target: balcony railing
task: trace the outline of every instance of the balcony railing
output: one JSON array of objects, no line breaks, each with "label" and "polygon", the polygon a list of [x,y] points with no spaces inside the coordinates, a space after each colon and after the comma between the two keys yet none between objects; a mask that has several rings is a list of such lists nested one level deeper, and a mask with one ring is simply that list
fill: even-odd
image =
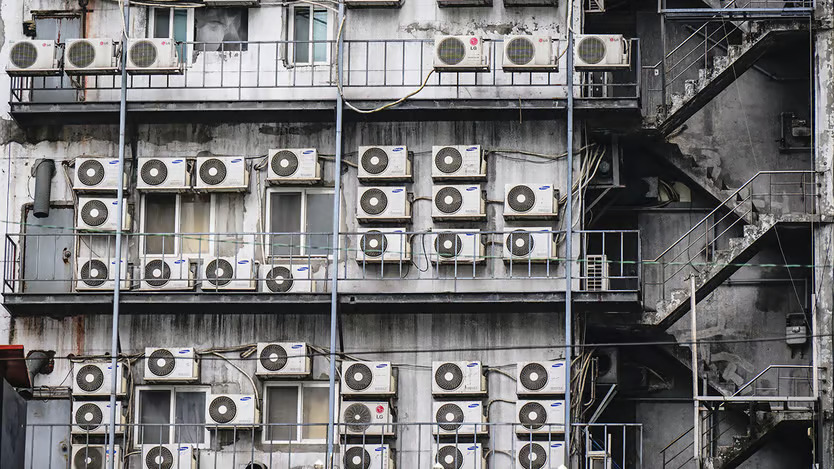
[{"label": "balcony railing", "polygon": [[812,15],[816,4],[815,0],[705,0],[705,7],[683,7],[677,2],[671,2],[667,0],[658,0],[658,11],[671,17],[692,18],[728,18],[732,19],[745,18],[770,19],[805,17]]},{"label": "balcony railing", "polygon": [[[297,293],[325,293],[336,266],[332,254],[332,233],[198,233],[190,234],[156,233],[124,234],[123,255],[115,255],[115,236],[111,233],[68,232],[59,232],[7,235],[5,247],[4,293],[35,294],[82,292],[113,292],[115,258],[120,257],[123,268],[122,290],[142,292],[168,290],[235,293],[240,292],[270,294],[286,291]],[[570,257],[565,253],[563,231],[462,231],[382,232],[352,232],[339,234],[338,276],[341,291],[359,293],[384,291],[396,293],[425,292],[516,292],[557,291],[565,288],[565,262],[574,259],[573,289],[579,291],[636,292],[641,286],[639,231],[574,231],[576,251]],[[292,282],[282,283],[283,277],[269,277],[271,270],[284,266],[283,275],[292,271]]]}]

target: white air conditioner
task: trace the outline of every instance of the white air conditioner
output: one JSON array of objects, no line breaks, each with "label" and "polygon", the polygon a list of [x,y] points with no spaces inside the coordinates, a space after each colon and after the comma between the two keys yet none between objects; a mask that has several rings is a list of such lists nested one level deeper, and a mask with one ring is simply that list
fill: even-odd
[{"label": "white air conditioner", "polygon": [[559,192],[550,184],[531,184],[505,184],[505,197],[503,214],[505,219],[542,219],[555,218],[557,214]]},{"label": "white air conditioner", "polygon": [[[107,397],[111,394],[112,388],[112,371],[111,362],[109,361],[86,361],[72,364],[73,379],[72,392],[74,398],[97,397]],[[117,370],[116,392],[117,396],[123,396],[126,392],[126,375],[124,365],[118,363]]]},{"label": "white air conditioner", "polygon": [[110,38],[88,38],[86,39],[70,39],[66,41],[65,52],[64,70],[69,75],[91,75],[114,74],[119,72],[119,63],[120,51],[119,44]]},{"label": "white air conditioner", "polygon": [[252,259],[248,259],[229,257],[218,257],[214,258],[206,258],[202,267],[202,277],[201,288],[204,292],[232,290],[255,290],[257,281],[256,276],[256,265]]},{"label": "white air conditioner", "polygon": [[185,158],[171,157],[143,157],[138,159],[139,174],[137,180],[137,190],[152,191],[183,191],[190,188],[190,181],[188,167],[188,163]]},{"label": "white air conditioner", "polygon": [[483,155],[482,149],[480,145],[459,145],[455,146],[432,146],[432,159],[433,163],[432,172],[432,178],[435,180],[481,180],[486,178],[486,165]]},{"label": "white air conditioner", "polygon": [[212,191],[239,192],[247,190],[249,185],[249,169],[245,158],[241,157],[215,157],[198,157],[196,161],[196,169],[197,175],[195,188],[199,190]]},{"label": "white air conditioner", "polygon": [[301,377],[308,376],[311,372],[311,366],[312,360],[308,352],[308,346],[304,343],[294,343],[281,342],[277,343],[257,343],[257,360],[256,375],[262,378]]},{"label": "white air conditioner", "polygon": [[562,359],[553,361],[529,362],[517,363],[517,395],[552,395],[565,393],[565,363]]},{"label": "white air conditioner", "polygon": [[264,264],[259,267],[260,273],[261,291],[272,293],[310,293],[315,291],[315,287],[316,281],[312,279],[311,268],[307,263],[300,262],[296,264]]},{"label": "white air conditioner", "polygon": [[436,435],[456,435],[461,437],[488,434],[488,429],[487,425],[479,425],[486,422],[485,410],[482,401],[433,401],[432,410],[434,417],[433,433]]},{"label": "white air conditioner", "polygon": [[142,444],[141,449],[142,460],[141,458],[142,469],[157,469],[161,468],[180,469],[197,469],[197,452],[195,448],[187,444]]},{"label": "white air conditioner", "polygon": [[504,233],[503,246],[503,257],[506,262],[525,264],[528,262],[545,262],[556,257],[557,252],[554,234],[550,228],[532,227],[520,228],[512,228],[512,232]]},{"label": "white air conditioner", "polygon": [[342,381],[341,392],[343,396],[359,395],[368,396],[395,396],[397,391],[396,380],[391,362],[366,362],[346,361],[342,363],[341,372],[341,377]]},{"label": "white air conditioner", "polygon": [[381,8],[383,7],[398,8],[402,6],[404,0],[345,0],[345,5],[349,8]]},{"label": "white air conditioner", "polygon": [[575,38],[574,50],[575,66],[576,70],[592,70],[630,68],[630,54],[628,41],[621,35],[577,34]]},{"label": "white air conditioner", "polygon": [[395,466],[391,448],[388,444],[366,444],[362,445],[345,445],[344,449],[342,469],[394,469]]},{"label": "white air conditioner", "polygon": [[[503,69],[508,72],[525,71],[558,71],[557,57],[554,51],[554,39],[549,36],[523,35],[515,35],[504,38]],[[555,42],[558,47],[558,41]]]},{"label": "white air conditioner", "polygon": [[257,407],[257,400],[254,395],[238,394],[212,394],[208,397],[206,409],[205,421],[209,430],[224,428],[236,428],[251,427],[259,424],[259,413]]},{"label": "white air conditioner", "polygon": [[565,449],[565,445],[563,441],[535,441],[524,444],[518,452],[516,469],[524,469],[557,468],[564,465]]},{"label": "white air conditioner", "polygon": [[408,263],[411,259],[411,249],[410,236],[406,232],[406,228],[367,228],[358,230],[361,234],[356,235],[356,246],[357,250],[356,259],[358,263],[383,263],[397,264],[401,262]]},{"label": "white air conditioner", "polygon": [[411,208],[408,198],[408,194],[404,186],[386,187],[371,187],[359,186],[357,197],[357,219],[360,223],[367,222],[407,222],[411,220]]},{"label": "white air conditioner", "polygon": [[182,73],[183,69],[178,56],[178,47],[175,41],[169,38],[128,38],[127,47],[128,47],[126,68],[128,73],[135,74],[173,74]]},{"label": "white air conditioner", "polygon": [[140,289],[145,290],[190,290],[194,288],[193,276],[190,267],[189,260],[172,256],[141,256],[140,260],[143,264],[141,268],[140,277]]},{"label": "white air conditioner", "polygon": [[311,184],[321,181],[321,166],[319,162],[317,149],[307,149],[281,149],[269,150],[268,155],[268,169],[267,182],[275,184],[290,184],[294,183]]},{"label": "white air conditioner", "polygon": [[481,220],[486,217],[485,208],[485,202],[481,185],[434,185],[433,190],[432,219],[440,221],[443,220]]},{"label": "white air conditioner", "polygon": [[484,259],[484,247],[481,241],[481,234],[478,230],[455,229],[446,229],[440,231],[432,232],[425,235],[429,237],[430,257],[430,262],[435,263],[468,264],[482,262]]},{"label": "white air conditioner", "polygon": [[208,7],[254,7],[260,5],[260,0],[205,0],[205,5]]},{"label": "white air conditioner", "polygon": [[450,444],[435,444],[432,449],[433,454],[432,458],[433,462],[440,464],[445,469],[485,469],[488,467],[485,460],[485,455],[482,443],[464,443]]},{"label": "white air conditioner", "polygon": [[353,402],[343,401],[341,405],[340,416],[340,432],[345,435],[372,436],[389,436],[394,435],[394,429],[391,409],[389,402]]},{"label": "white air conditioner", "polygon": [[195,351],[193,348],[184,347],[180,348],[159,348],[147,347],[145,351],[144,377],[145,381],[152,381],[189,382],[199,380],[199,365]]},{"label": "white air conditioner", "polygon": [[80,192],[84,191],[99,192],[116,192],[120,183],[125,186],[126,180],[125,176],[119,171],[119,160],[115,158],[87,157],[78,157],[75,162],[76,166],[73,189]]},{"label": "white air conditioner", "polygon": [[[99,197],[79,197],[78,201],[76,227],[78,230],[101,231],[116,231],[118,219],[118,199],[114,197],[113,198]],[[128,214],[127,205],[127,199],[123,199],[121,206],[122,220],[122,227],[123,231],[131,231],[131,219]]]},{"label": "white air conditioner", "polygon": [[585,255],[585,264],[586,290],[591,291],[606,291],[610,289],[609,262],[606,255]]},{"label": "white air conditioner", "polygon": [[474,72],[488,72],[490,67],[489,51],[481,37],[473,36],[440,36],[435,38],[434,45],[434,67],[435,71]]},{"label": "white air conditioner", "polygon": [[[112,291],[115,286],[115,275],[116,259],[112,258],[80,257],[82,258],[76,258],[76,274],[75,291]],[[126,262],[122,259],[120,269],[119,276],[121,280],[120,285],[120,290],[128,290],[131,286],[128,274],[129,267]]]},{"label": "white air conditioner", "polygon": [[514,428],[517,434],[560,434],[564,433],[565,401],[561,400],[531,401],[519,400],[516,403],[516,416],[518,425]]},{"label": "white air conditioner", "polygon": [[450,396],[467,395],[472,396],[485,395],[487,391],[486,379],[482,369],[481,361],[455,361],[453,362],[432,362],[432,369],[433,380],[432,387],[432,394],[435,396]]},{"label": "white air conditioner", "polygon": [[61,50],[56,41],[52,40],[34,40],[15,40],[9,41],[9,61],[6,67],[7,73],[12,76],[55,75],[61,75]]},{"label": "white air conditioner", "polygon": [[406,146],[360,146],[358,152],[358,179],[361,181],[377,181],[381,180],[392,181],[410,181],[412,177],[412,163]]},{"label": "white air conditioner", "polygon": [[[109,452],[109,446],[105,444],[71,444],[71,469],[109,469],[109,464],[111,460]],[[120,469],[122,466],[122,456],[120,447],[117,443],[114,447],[114,469]]]},{"label": "white air conditioner", "polygon": [[[72,408],[72,434],[107,434],[109,431],[109,425],[111,421],[111,407],[109,401],[73,401]],[[116,434],[122,434],[125,430],[124,426],[125,420],[122,410],[122,402],[116,402],[116,423],[115,430]]]}]

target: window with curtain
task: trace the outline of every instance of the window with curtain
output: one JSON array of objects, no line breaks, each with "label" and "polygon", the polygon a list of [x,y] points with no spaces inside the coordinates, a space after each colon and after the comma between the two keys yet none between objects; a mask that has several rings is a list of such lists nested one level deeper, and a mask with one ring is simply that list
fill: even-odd
[{"label": "window with curtain", "polygon": [[308,189],[306,190],[282,190],[270,192],[268,197],[269,223],[268,230],[272,233],[270,243],[270,255],[275,256],[313,255],[320,256],[329,254],[330,237],[333,209],[333,190]]},{"label": "window with curtain", "polygon": [[297,64],[327,63],[329,59],[328,36],[328,30],[329,12],[324,8],[309,6],[294,6],[291,13],[292,38],[294,42],[293,62]]},{"label": "window with curtain", "polygon": [[179,231],[182,235],[181,248],[181,252],[185,254],[200,254],[209,252],[209,238],[210,226],[211,194],[181,194],[179,208],[180,212],[179,221]]},{"label": "window with curtain", "polygon": [[[326,439],[328,416],[327,416],[329,389],[327,383],[299,383],[299,384],[267,386],[266,391],[266,413],[264,422],[268,425],[264,433],[265,441],[277,442],[286,441],[321,441]],[[315,425],[296,425],[298,424],[317,424]]]},{"label": "window with curtain", "polygon": [[208,253],[210,248],[209,238],[210,226],[211,194],[186,194],[148,193],[143,196],[143,212],[144,254],[171,255]]},{"label": "window with curtain", "polygon": [[145,194],[144,199],[144,248],[146,254],[169,254],[173,255],[176,251],[176,244],[175,237],[169,234],[176,232],[176,218],[177,194]]},{"label": "window with curtain", "polygon": [[205,416],[208,388],[180,387],[151,387],[138,390],[137,421],[141,426],[137,434],[137,444],[164,444],[168,443],[183,444],[201,444],[208,443],[205,426]]}]

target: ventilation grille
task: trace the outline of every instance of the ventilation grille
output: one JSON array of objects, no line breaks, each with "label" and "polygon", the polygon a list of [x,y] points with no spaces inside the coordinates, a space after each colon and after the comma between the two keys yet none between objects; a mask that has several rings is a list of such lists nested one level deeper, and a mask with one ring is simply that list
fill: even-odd
[{"label": "ventilation grille", "polygon": [[532,391],[538,391],[544,388],[548,382],[548,376],[547,369],[542,365],[538,363],[527,363],[522,369],[519,375],[520,382],[525,389]]},{"label": "ventilation grille", "polygon": [[534,241],[532,234],[528,232],[518,230],[520,231],[515,231],[509,234],[506,239],[506,244],[513,256],[521,257],[528,256],[533,251]]},{"label": "ventilation grille", "polygon": [[343,421],[347,426],[348,430],[355,433],[366,433],[372,420],[372,413],[368,406],[362,403],[353,403],[344,409]]},{"label": "ventilation grille", "polygon": [[101,426],[104,417],[100,407],[98,405],[91,403],[87,403],[80,406],[75,412],[74,419],[78,427],[85,431],[91,431]]},{"label": "ventilation grille", "polygon": [[435,250],[440,257],[445,258],[453,258],[459,255],[463,249],[463,240],[457,233],[439,233],[435,240]]},{"label": "ventilation grille", "polygon": [[378,215],[382,213],[386,210],[388,203],[387,195],[381,189],[372,188],[363,192],[360,201],[360,206],[364,212],[370,215]]},{"label": "ventilation grille", "polygon": [[69,47],[66,53],[68,62],[77,68],[86,68],[90,66],[94,63],[96,56],[96,51],[94,46],[88,41],[74,41]]},{"label": "ventilation grille", "polygon": [[168,176],[168,172],[167,165],[161,160],[155,159],[145,161],[141,169],[141,177],[143,182],[152,186],[157,186],[165,182]]},{"label": "ventilation grille", "polygon": [[156,61],[158,56],[158,52],[155,44],[150,41],[138,41],[131,46],[129,53],[131,62],[141,68],[150,68]]},{"label": "ventilation grille", "polygon": [[439,407],[435,416],[436,421],[441,429],[447,431],[455,431],[460,428],[464,420],[464,415],[463,411],[458,404],[452,403],[448,403]]},{"label": "ventilation grille", "polygon": [[273,156],[270,164],[273,171],[276,175],[283,177],[288,177],[294,175],[298,169],[299,165],[299,159],[294,152],[287,150],[281,150]]},{"label": "ventilation grille", "polygon": [[437,193],[435,197],[435,206],[442,212],[448,214],[453,214],[460,210],[463,204],[463,197],[460,191],[454,187],[442,187]]},{"label": "ventilation grille", "polygon": [[224,259],[215,259],[210,261],[205,272],[207,281],[215,286],[224,286],[230,283],[234,276],[234,269],[231,263]]},{"label": "ventilation grille", "polygon": [[463,158],[459,150],[453,147],[444,147],[435,154],[435,165],[438,170],[446,174],[452,174],[460,170],[463,164]]},{"label": "ventilation grille", "polygon": [[[456,446],[450,445],[439,447],[436,457],[436,462],[440,464],[445,469],[462,469],[464,462],[464,456]],[[480,466],[480,461],[475,464]]]},{"label": "ventilation grille", "polygon": [[225,163],[219,159],[215,158],[209,158],[200,165],[199,171],[199,175],[202,182],[208,185],[217,185],[221,183],[226,179],[227,173],[227,169]]},{"label": "ventilation grille", "polygon": [[288,359],[288,354],[284,347],[276,344],[269,344],[261,352],[259,359],[262,367],[268,371],[275,372],[282,370],[286,366]]},{"label": "ventilation grille", "polygon": [[383,149],[377,147],[373,147],[366,150],[361,157],[361,163],[362,167],[368,174],[375,175],[381,174],[387,169],[389,162],[387,154]]},{"label": "ventilation grille", "polygon": [[586,289],[589,291],[604,291],[609,289],[609,266],[607,256],[603,255],[588,255],[586,258]]},{"label": "ventilation grille", "polygon": [[172,469],[174,461],[173,453],[166,447],[162,446],[154,446],[146,453],[145,460],[145,465],[146,469]]},{"label": "ventilation grille", "polygon": [[86,392],[95,392],[101,389],[104,383],[105,375],[99,366],[87,364],[81,367],[75,377],[77,385],[80,389]]},{"label": "ventilation grille", "polygon": [[581,39],[577,47],[577,53],[580,59],[587,64],[592,65],[600,64],[604,59],[606,55],[606,43],[599,37],[593,36],[589,36]]},{"label": "ventilation grille", "polygon": [[541,469],[547,464],[548,458],[547,452],[543,446],[537,443],[528,443],[521,448],[518,455],[518,459],[521,466],[525,469]]},{"label": "ventilation grille", "polygon": [[103,164],[97,160],[88,159],[82,162],[77,170],[77,176],[79,181],[86,186],[95,186],[99,184],[103,181],[105,174],[105,170]]},{"label": "ventilation grille", "polygon": [[360,240],[360,248],[366,257],[375,258],[381,257],[387,250],[388,244],[386,236],[381,232],[373,230],[365,233]]},{"label": "ventilation grille", "polygon": [[144,276],[145,282],[152,287],[161,287],[167,284],[171,277],[171,270],[168,264],[160,260],[154,260],[149,262],[145,265]]},{"label": "ventilation grille", "polygon": [[463,371],[457,364],[451,363],[444,363],[439,366],[435,372],[435,382],[437,386],[446,391],[452,391],[459,388],[463,382]]},{"label": "ventilation grille", "polygon": [[100,447],[83,446],[77,450],[73,458],[74,469],[105,469],[104,449]]},{"label": "ventilation grille", "polygon": [[535,57],[535,46],[530,38],[521,38],[517,37],[509,41],[506,45],[506,55],[510,62],[518,66],[526,65],[534,61]]},{"label": "ventilation grille", "polygon": [[29,42],[17,42],[12,48],[10,52],[10,60],[16,68],[24,69],[32,67],[36,63],[38,56],[38,51],[36,46]]},{"label": "ventilation grille", "polygon": [[266,283],[269,290],[276,293],[284,293],[289,291],[293,287],[294,282],[292,274],[289,268],[282,266],[271,268],[266,277]]},{"label": "ventilation grille", "polygon": [[437,46],[437,57],[443,64],[452,66],[460,64],[466,58],[467,45],[459,38],[443,38]]},{"label": "ventilation grille", "polygon": [[209,414],[212,420],[217,423],[223,424],[231,422],[235,417],[237,413],[237,407],[233,399],[227,396],[218,396],[212,400],[209,406]]},{"label": "ventilation grille", "polygon": [[540,402],[528,402],[521,407],[518,417],[520,422],[524,428],[534,430],[542,428],[547,422],[547,410]]},{"label": "ventilation grille", "polygon": [[86,261],[82,266],[80,273],[80,280],[86,285],[92,287],[98,287],[104,284],[108,277],[108,266],[103,261],[96,259]]},{"label": "ventilation grille", "polygon": [[536,196],[533,190],[529,186],[523,185],[517,185],[510,189],[507,195],[507,203],[513,211],[520,213],[525,213],[531,210],[535,204],[536,200]]},{"label": "ventilation grille", "polygon": [[94,227],[103,225],[108,220],[108,207],[103,201],[95,199],[87,201],[81,208],[81,219],[87,226]]},{"label": "ventilation grille", "polygon": [[358,446],[349,447],[345,452],[344,463],[345,469],[369,469],[371,464],[371,455],[362,447]]},{"label": "ventilation grille", "polygon": [[163,349],[157,349],[151,353],[151,355],[147,358],[148,362],[147,364],[148,368],[152,374],[159,377],[163,377],[171,374],[174,370],[176,365],[174,355],[169,350]]},{"label": "ventilation grille", "polygon": [[372,371],[369,366],[362,363],[355,363],[350,365],[344,373],[343,379],[345,380],[345,384],[353,391],[361,391],[365,390],[371,386],[373,379]]}]

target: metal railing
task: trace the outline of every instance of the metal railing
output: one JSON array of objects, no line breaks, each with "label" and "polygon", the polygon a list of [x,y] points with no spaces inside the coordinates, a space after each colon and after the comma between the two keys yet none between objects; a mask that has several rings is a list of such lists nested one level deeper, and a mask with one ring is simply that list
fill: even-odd
[{"label": "metal railing", "polygon": [[658,13],[672,14],[693,14],[734,17],[764,17],[768,18],[808,16],[812,14],[816,4],[815,0],[704,0],[704,7],[681,7],[669,8],[668,0],[658,0]]},{"label": "metal railing", "polygon": [[812,365],[770,365],[741,387],[734,393],[732,397],[747,397],[753,399],[757,397],[814,397]]},{"label": "metal railing", "polygon": [[[218,292],[281,293],[324,293],[333,268],[330,233],[145,233],[125,234],[124,253],[116,257],[113,233],[69,231],[7,235],[5,246],[4,293],[29,293],[112,292],[115,280],[108,274],[117,257],[128,267],[120,285],[126,293],[168,290]],[[577,251],[569,256],[564,249],[565,232],[556,230],[522,231],[441,230],[416,232],[373,230],[368,231],[340,233],[339,278],[347,292],[377,292],[383,282],[387,291],[431,292],[443,286],[433,282],[440,280],[475,280],[479,282],[454,284],[456,291],[533,291],[543,286],[534,280],[548,282],[548,291],[561,288],[552,280],[565,280],[564,264],[569,258],[578,264],[575,289],[582,291],[608,291],[635,292],[640,290],[642,271],[639,267],[641,249],[639,231],[575,231]]]}]

